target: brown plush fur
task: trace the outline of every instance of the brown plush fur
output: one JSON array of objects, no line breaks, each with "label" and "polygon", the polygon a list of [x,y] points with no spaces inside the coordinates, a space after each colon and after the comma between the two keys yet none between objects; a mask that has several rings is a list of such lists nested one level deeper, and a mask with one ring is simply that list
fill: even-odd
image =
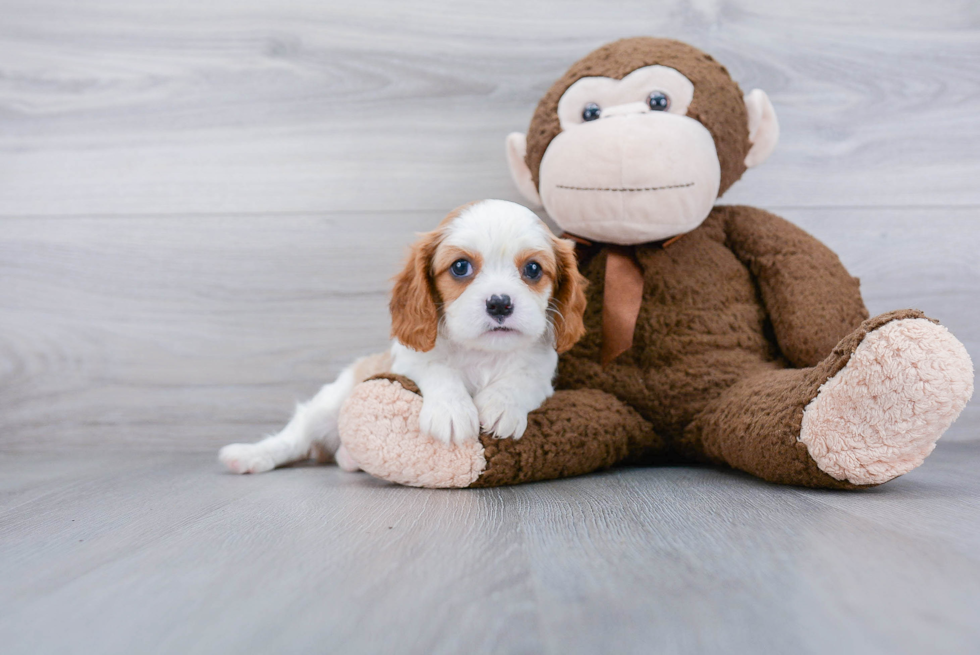
[{"label": "brown plush fur", "polygon": [[815,367],[799,369],[784,369],[774,373],[752,376],[732,386],[710,403],[688,427],[678,447],[708,461],[730,465],[772,482],[823,488],[849,489],[856,486],[848,482],[834,479],[819,469],[809,454],[805,445],[798,441],[805,408],[817,394],[821,385],[841,370],[868,333],[892,321],[913,318],[925,318],[918,310],[901,310],[867,320],[834,347],[833,352]]},{"label": "brown plush fur", "polygon": [[[496,439],[488,435],[481,435],[488,467],[471,487],[498,486],[573,476],[612,466],[625,460],[635,452],[662,452],[663,442],[637,412],[609,394],[594,390],[558,391],[543,407],[528,416],[528,432],[535,436],[529,439]],[[600,438],[592,437],[598,433]]]},{"label": "brown plush fur", "polygon": [[[769,213],[747,207],[716,207],[702,225],[667,248],[652,244],[632,247],[644,274],[644,293],[632,347],[606,367],[601,366],[601,309],[606,247],[599,246],[583,253],[582,270],[591,283],[585,319],[587,334],[560,362],[559,385],[569,388],[597,388],[613,394],[639,410],[666,439],[677,439],[699,411],[726,388],[753,373],[781,369],[794,363],[786,354],[808,349],[813,342],[823,349],[816,362],[828,355],[835,344],[867,317],[856,283],[831,251],[797,227]],[[793,304],[796,321],[770,321],[770,314],[787,314],[788,307],[765,302],[776,296],[763,291],[787,277],[810,252],[825,267],[814,280],[801,279],[784,305]],[[756,265],[757,260],[784,243],[795,244],[797,257],[788,256],[769,268]],[[746,224],[756,225],[751,238],[746,235]],[[828,307],[827,298],[836,299]]]},{"label": "brown plush fur", "polygon": [[574,82],[583,77],[600,76],[621,79],[638,68],[650,65],[664,65],[680,71],[694,84],[695,90],[687,115],[702,123],[713,135],[721,166],[720,197],[745,171],[744,159],[749,150],[747,115],[741,92],[724,67],[707,54],[687,44],[675,40],[645,37],[621,40],[602,46],[574,64],[547,92],[537,106],[528,129],[526,158],[534,183],[538,186],[540,163],[549,144],[561,131],[557,112],[558,100]]}]

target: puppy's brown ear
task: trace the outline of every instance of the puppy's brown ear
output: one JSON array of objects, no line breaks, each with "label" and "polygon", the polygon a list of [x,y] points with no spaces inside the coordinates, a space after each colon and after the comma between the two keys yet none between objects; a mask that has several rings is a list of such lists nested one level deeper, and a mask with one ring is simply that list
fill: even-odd
[{"label": "puppy's brown ear", "polygon": [[588,283],[578,270],[574,242],[565,239],[553,238],[553,245],[557,261],[557,273],[552,304],[554,308],[552,320],[555,332],[556,350],[560,353],[570,350],[585,333],[583,318],[586,305],[585,287]]},{"label": "puppy's brown ear", "polygon": [[403,271],[395,278],[390,307],[392,325],[391,336],[406,346],[420,352],[425,352],[434,348],[438,331],[438,316],[435,287],[431,272],[432,259],[441,237],[440,230],[422,234],[412,247]]}]

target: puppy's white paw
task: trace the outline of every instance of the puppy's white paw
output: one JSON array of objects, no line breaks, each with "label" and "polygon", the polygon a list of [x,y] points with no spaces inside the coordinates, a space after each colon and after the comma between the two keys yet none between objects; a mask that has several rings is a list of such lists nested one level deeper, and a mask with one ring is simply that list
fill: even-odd
[{"label": "puppy's white paw", "polygon": [[458,444],[478,438],[480,428],[479,415],[473,401],[467,394],[445,396],[433,395],[424,397],[419,417],[419,427],[421,431],[447,444],[454,442]]},{"label": "puppy's white paw", "polygon": [[482,429],[498,438],[511,438],[518,439],[522,437],[527,427],[527,411],[508,394],[488,387],[476,395],[473,399],[479,414]]},{"label": "puppy's white paw", "polygon": [[219,460],[233,472],[241,474],[266,472],[275,468],[275,463],[271,456],[258,444],[231,444],[222,448],[219,452]]}]

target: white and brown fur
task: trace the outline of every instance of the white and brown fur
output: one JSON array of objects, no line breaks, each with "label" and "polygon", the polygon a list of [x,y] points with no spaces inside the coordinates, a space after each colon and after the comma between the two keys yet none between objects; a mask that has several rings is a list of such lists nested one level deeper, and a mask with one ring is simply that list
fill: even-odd
[{"label": "white and brown fur", "polygon": [[[572,243],[555,237],[533,212],[517,204],[498,200],[485,200],[464,205],[448,215],[436,230],[421,235],[413,246],[404,269],[396,278],[390,306],[393,342],[390,351],[360,359],[343,370],[335,382],[325,385],[313,399],[300,405],[285,429],[254,444],[233,444],[222,448],[218,458],[237,473],[257,473],[313,456],[327,462],[334,453],[345,468],[354,468],[353,462],[344,462],[337,427],[340,409],[356,384],[382,372],[406,375],[418,385],[424,401],[419,420],[420,430],[448,444],[477,438],[482,431],[500,438],[521,438],[527,426],[527,415],[552,395],[558,353],[569,349],[585,333],[582,318],[585,307],[584,280],[578,272]],[[508,315],[492,314],[490,298],[509,296]],[[470,275],[454,275],[450,267],[461,259],[470,263]],[[540,265],[540,276],[526,275],[531,261]]]}]

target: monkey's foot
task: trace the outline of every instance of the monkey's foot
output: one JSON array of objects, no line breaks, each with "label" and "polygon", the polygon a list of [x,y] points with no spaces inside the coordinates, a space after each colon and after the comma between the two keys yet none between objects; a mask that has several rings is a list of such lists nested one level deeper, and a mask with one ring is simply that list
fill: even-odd
[{"label": "monkey's foot", "polygon": [[471,439],[459,444],[448,444],[420,432],[419,425],[422,397],[411,389],[415,387],[408,379],[371,379],[357,386],[342,408],[339,425],[344,457],[375,477],[407,486],[438,488],[467,487],[479,478],[486,467],[484,448],[479,440]]},{"label": "monkey's foot", "polygon": [[819,468],[834,478],[860,485],[880,484],[917,468],[934,448],[935,443],[961,412],[973,393],[973,366],[965,347],[944,327],[923,317],[888,322],[866,335],[843,368],[822,385],[817,395],[804,409],[800,439]]},{"label": "monkey's foot", "polygon": [[574,476],[610,467],[624,460],[634,447],[635,452],[650,453],[664,451],[665,444],[637,412],[609,394],[587,389],[558,391],[539,408],[528,415],[528,428],[521,439],[499,438],[486,434],[459,444],[446,444],[419,431],[419,415],[423,401],[411,380],[398,376],[388,375],[366,381],[356,387],[342,409],[339,424],[341,441],[348,454],[363,469],[376,477],[405,485],[427,487],[491,487]]}]

